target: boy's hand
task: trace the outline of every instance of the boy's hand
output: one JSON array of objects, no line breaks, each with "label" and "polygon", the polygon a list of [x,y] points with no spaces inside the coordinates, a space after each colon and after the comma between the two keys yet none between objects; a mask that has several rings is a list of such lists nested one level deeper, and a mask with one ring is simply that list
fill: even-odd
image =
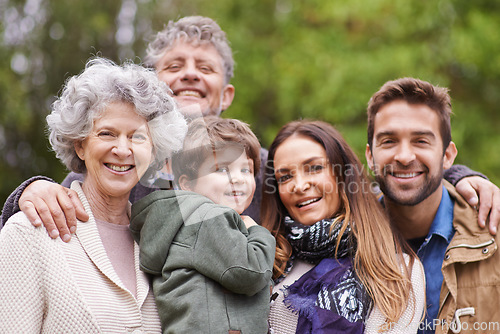
[{"label": "boy's hand", "polygon": [[479,204],[478,223],[481,227],[485,227],[487,219],[489,218],[489,230],[492,235],[495,235],[500,221],[500,189],[493,183],[479,176],[471,176],[461,179],[456,185],[457,191],[467,200],[470,205],[475,206]]},{"label": "boy's hand", "polygon": [[89,217],[84,208],[75,191],[64,187],[58,184],[43,180],[38,180],[29,185],[23,192],[19,200],[19,206],[34,226],[39,226],[43,223],[52,238],[57,238],[60,234],[63,241],[68,242],[71,238],[71,233],[76,232],[76,226],[77,218],[82,221],[87,221]]},{"label": "boy's hand", "polygon": [[241,216],[241,217],[243,221],[244,222],[247,229],[252,226],[257,225],[258,225],[250,216],[242,215]]}]

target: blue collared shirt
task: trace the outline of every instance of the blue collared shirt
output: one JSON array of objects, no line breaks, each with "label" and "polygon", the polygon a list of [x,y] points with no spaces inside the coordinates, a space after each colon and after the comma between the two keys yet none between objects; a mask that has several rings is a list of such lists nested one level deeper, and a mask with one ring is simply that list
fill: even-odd
[{"label": "blue collared shirt", "polygon": [[417,254],[424,267],[426,282],[426,292],[427,312],[424,320],[420,327],[419,333],[434,333],[435,328],[433,320],[437,318],[440,305],[439,304],[440,293],[443,277],[441,269],[446,250],[454,235],[455,231],[453,227],[453,214],[454,204],[447,190],[442,185],[443,191],[441,201],[427,237],[418,250]]}]

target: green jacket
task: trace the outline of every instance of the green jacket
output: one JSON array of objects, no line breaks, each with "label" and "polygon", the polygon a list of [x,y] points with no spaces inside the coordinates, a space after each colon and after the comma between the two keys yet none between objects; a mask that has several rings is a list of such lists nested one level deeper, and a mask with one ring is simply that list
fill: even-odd
[{"label": "green jacket", "polygon": [[442,325],[436,327],[436,333],[500,333],[500,309],[499,305],[500,297],[500,253],[497,248],[500,233],[495,236],[490,235],[487,228],[481,229],[477,223],[477,213],[457,192],[453,186],[445,182],[446,187],[455,203],[453,223],[456,232],[446,251],[442,266],[443,280],[440,297],[440,309],[438,315]]},{"label": "green jacket", "polygon": [[164,333],[239,333],[250,333],[263,334],[267,332],[271,280],[275,249],[275,240],[268,230],[260,226],[252,226],[247,230],[239,214],[230,208],[215,204],[207,198],[196,193],[184,191],[165,190],[152,193],[133,204],[130,227],[135,239],[140,244],[140,265],[142,270],[153,275],[153,288]]}]

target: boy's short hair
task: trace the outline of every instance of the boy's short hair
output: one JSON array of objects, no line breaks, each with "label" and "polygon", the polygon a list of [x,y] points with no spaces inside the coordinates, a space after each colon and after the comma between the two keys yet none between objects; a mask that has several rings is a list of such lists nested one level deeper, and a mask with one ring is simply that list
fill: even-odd
[{"label": "boy's short hair", "polygon": [[174,181],[177,185],[180,177],[184,175],[190,180],[195,180],[198,176],[198,170],[205,160],[219,151],[237,146],[244,150],[248,158],[252,160],[254,164],[254,176],[259,172],[260,164],[260,152],[261,146],[257,138],[248,125],[240,120],[234,119],[221,118],[217,116],[207,116],[195,119],[189,123],[188,130],[184,142],[183,149],[177,153],[172,158],[172,169],[174,176]]}]

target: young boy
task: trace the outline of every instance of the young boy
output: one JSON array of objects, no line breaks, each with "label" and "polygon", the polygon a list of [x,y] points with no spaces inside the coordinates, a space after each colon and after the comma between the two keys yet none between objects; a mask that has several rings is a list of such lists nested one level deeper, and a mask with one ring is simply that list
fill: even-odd
[{"label": "young boy", "polygon": [[249,216],[239,216],[250,205],[255,189],[255,175],[260,165],[260,143],[246,124],[234,119],[223,119],[215,116],[196,119],[191,122],[184,143],[184,149],[172,158],[171,164],[176,182],[181,190],[156,191],[133,205],[130,228],[140,247],[140,264],[143,271],[154,275],[153,288],[164,333],[259,333],[267,333],[267,320],[269,308],[270,288],[275,249],[275,240],[268,230],[258,225]]}]

